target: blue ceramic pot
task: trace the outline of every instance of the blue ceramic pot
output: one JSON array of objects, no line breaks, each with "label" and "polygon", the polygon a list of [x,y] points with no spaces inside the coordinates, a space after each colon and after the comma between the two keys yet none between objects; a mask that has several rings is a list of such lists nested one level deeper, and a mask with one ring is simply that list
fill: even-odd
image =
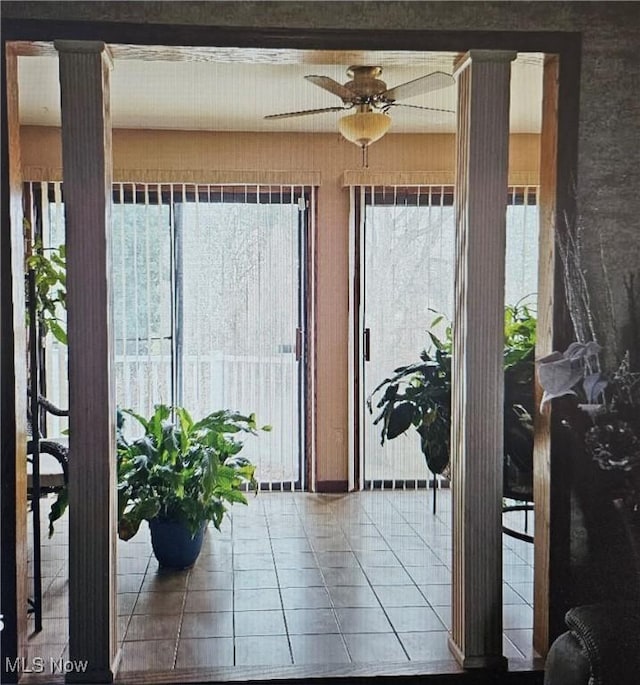
[{"label": "blue ceramic pot", "polygon": [[194,564],[201,550],[206,524],[202,525],[201,529],[193,537],[187,526],[183,522],[154,518],[149,523],[153,551],[161,567],[180,569],[186,569]]}]

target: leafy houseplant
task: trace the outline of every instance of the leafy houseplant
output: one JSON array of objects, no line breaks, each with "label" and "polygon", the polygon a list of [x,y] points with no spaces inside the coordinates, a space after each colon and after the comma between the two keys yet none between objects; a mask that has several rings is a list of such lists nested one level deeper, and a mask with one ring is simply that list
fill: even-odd
[{"label": "leafy houseplant", "polygon": [[[171,408],[165,405],[156,405],[154,413],[146,419],[129,410],[122,411],[142,425],[145,434],[130,442],[122,433],[122,414],[119,415],[118,450],[118,534],[121,539],[128,540],[136,534],[143,519],[150,522],[154,551],[161,564],[166,566],[187,567],[195,561],[200,549],[192,550],[192,558],[176,559],[175,551],[158,549],[162,540],[161,526],[165,523],[170,526],[170,545],[176,547],[175,531],[183,529],[185,537],[184,546],[189,547],[189,540],[201,541],[205,526],[210,520],[219,529],[229,505],[236,503],[248,504],[242,488],[258,489],[254,476],[255,466],[240,454],[243,444],[236,436],[240,433],[257,434],[255,415],[246,416],[225,410],[212,413],[198,421],[194,421],[186,409],[179,407]],[[270,426],[263,426],[261,430],[270,430]]]},{"label": "leafy houseplant", "polygon": [[640,514],[640,373],[631,369],[628,352],[623,358],[615,372],[609,376],[599,370],[598,356],[601,347],[593,341],[587,343],[573,342],[564,353],[555,352],[537,361],[538,375],[544,393],[541,405],[541,412],[548,402],[556,397],[571,395],[576,398],[577,407],[588,417],[585,421],[563,421],[582,440],[585,452],[601,469],[617,476],[614,493],[624,506]]},{"label": "leafy houseplant", "polygon": [[612,546],[604,553],[608,560],[606,581],[612,584],[612,575],[625,568],[636,574],[633,582],[630,577],[622,578],[624,592],[631,591],[630,599],[640,599],[640,372],[632,369],[628,351],[613,373],[608,375],[601,371],[599,359],[600,346],[592,340],[586,343],[573,342],[564,353],[555,352],[537,361],[539,381],[544,391],[541,410],[555,397],[573,396],[579,411],[564,417],[562,424],[570,429],[582,451],[599,468],[598,484],[617,513],[619,523],[626,537],[626,547],[616,547],[616,526],[610,522],[607,527],[606,505],[594,506],[593,498],[589,500],[590,513],[598,522],[598,528],[607,532],[598,536],[595,530],[593,539]]},{"label": "leafy houseplant", "polygon": [[[451,326],[448,325],[444,341],[428,330],[432,348],[421,352],[419,362],[394,369],[394,375],[383,380],[374,390],[367,401],[369,411],[373,414],[373,397],[384,390],[376,405],[380,411],[373,424],[381,424],[381,444],[404,433],[413,425],[420,437],[420,445],[428,467],[434,474],[446,473],[449,465],[451,417],[451,363],[452,345]],[[524,495],[532,469],[532,427],[535,332],[536,319],[526,305],[516,304],[505,309],[505,339],[504,356],[505,378],[505,467],[508,476],[513,471],[512,479],[525,477],[521,485]],[[440,323],[444,317],[439,316],[431,323],[431,329]]]}]

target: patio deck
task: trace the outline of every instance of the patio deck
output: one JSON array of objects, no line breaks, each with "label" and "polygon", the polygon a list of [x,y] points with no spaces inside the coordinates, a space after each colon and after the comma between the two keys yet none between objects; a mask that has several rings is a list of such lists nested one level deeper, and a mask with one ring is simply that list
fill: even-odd
[{"label": "patio deck", "polygon": [[[237,505],[221,531],[208,530],[201,555],[193,568],[179,572],[162,572],[154,558],[146,523],[133,541],[118,543],[118,632],[122,648],[119,680],[140,671],[173,671],[177,677],[183,669],[218,669],[222,680],[245,668],[275,669],[299,666],[325,671],[327,666],[360,665],[375,673],[415,663],[437,662],[449,672],[458,669],[446,646],[451,612],[451,554],[450,491],[439,490],[438,514],[431,514],[431,492],[409,491],[369,491],[339,495],[319,495],[295,492],[262,492],[245,507]],[[43,632],[29,635],[29,658],[41,656],[45,662],[67,656],[68,576],[67,517],[58,522],[54,536],[43,543]],[[532,662],[533,545],[504,536],[504,654],[513,664]],[[522,524],[522,513],[510,515]],[[49,509],[43,501],[43,522]]]}]

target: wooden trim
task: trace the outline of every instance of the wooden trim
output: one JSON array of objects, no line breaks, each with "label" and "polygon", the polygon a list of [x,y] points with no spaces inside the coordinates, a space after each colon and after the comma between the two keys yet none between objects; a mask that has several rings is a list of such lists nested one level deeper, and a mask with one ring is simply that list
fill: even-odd
[{"label": "wooden trim", "polygon": [[67,258],[70,440],[69,445],[69,659],[89,662],[85,673],[68,674],[67,681],[87,683],[112,681],[118,657],[115,584],[116,570],[116,507],[115,406],[112,373],[113,359],[111,323],[110,263],[111,159],[112,155],[109,98],[110,59],[104,44],[55,41],[59,53]]},{"label": "wooden trim", "polygon": [[312,187],[311,192],[309,214],[307,224],[307,284],[306,301],[307,331],[306,336],[307,352],[306,356],[305,411],[305,426],[306,452],[303,459],[305,470],[305,489],[310,492],[315,491],[316,475],[317,441],[317,320],[316,312],[317,292],[317,236],[318,216],[317,199],[318,191],[317,187]]},{"label": "wooden trim", "polygon": [[[572,328],[565,298],[561,260],[556,258],[556,241],[558,232],[565,231],[564,216],[575,214],[575,197],[580,66],[579,45],[561,55],[548,55],[545,60],[543,82],[543,107],[540,173],[540,231],[536,359],[556,350],[564,350],[570,341]],[[571,604],[570,531],[571,521],[571,447],[568,434],[554,414],[541,415],[537,411],[534,420],[534,492],[535,514],[534,551],[534,649],[545,656],[554,639],[565,630],[564,616]],[[542,394],[541,388],[536,386],[537,407]]]},{"label": "wooden trim", "polygon": [[[22,188],[19,131],[17,63],[17,56],[2,43],[2,148],[3,152],[1,206],[3,229],[0,233],[0,310],[2,335],[0,361],[2,388],[0,403],[0,483],[2,483],[0,533],[1,553],[0,570],[1,583],[0,610],[3,614],[4,629],[0,633],[2,662],[0,669],[2,682],[16,682],[19,674],[10,672],[7,661],[27,656],[27,523],[26,406],[27,390],[24,273],[24,251],[22,221]],[[12,337],[4,332],[13,332]]]},{"label": "wooden trim", "polygon": [[323,480],[321,481],[317,481],[315,491],[318,493],[343,493],[348,492],[348,480]]},{"label": "wooden trim", "polygon": [[438,52],[442,51],[466,53],[471,45],[475,50],[515,50],[523,52],[558,52],[578,34],[565,31],[434,30],[416,29],[352,29],[268,28],[208,25],[203,23],[191,24],[174,24],[97,21],[7,18],[3,20],[3,32],[6,40],[25,41],[43,41],[83,39],[138,46],[147,45],[246,48],[313,50],[397,50],[401,44],[403,51]]}]

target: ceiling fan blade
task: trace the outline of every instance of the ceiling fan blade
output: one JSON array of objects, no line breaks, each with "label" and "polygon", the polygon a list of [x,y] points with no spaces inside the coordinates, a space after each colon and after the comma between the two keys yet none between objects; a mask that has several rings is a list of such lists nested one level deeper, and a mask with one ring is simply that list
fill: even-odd
[{"label": "ceiling fan blade", "polygon": [[336,106],[335,107],[331,107],[298,111],[282,113],[264,116],[264,119],[280,119],[324,113],[341,111],[349,109],[352,107]]},{"label": "ceiling fan blade", "polygon": [[408,98],[438,90],[452,85],[456,82],[450,74],[437,71],[396,86],[387,90],[380,94],[380,98],[394,101],[400,99]]},{"label": "ceiling fan blade", "polygon": [[391,102],[381,109],[386,112],[387,109],[391,107],[405,107],[417,109],[427,110],[440,112],[451,113],[455,114],[455,110],[451,109],[438,108],[422,106],[407,104],[405,103]]},{"label": "ceiling fan blade", "polygon": [[356,96],[355,93],[345,86],[331,78],[326,76],[316,75],[306,75],[304,78],[310,82],[324,89],[341,98],[345,103],[352,102],[354,97]]}]

